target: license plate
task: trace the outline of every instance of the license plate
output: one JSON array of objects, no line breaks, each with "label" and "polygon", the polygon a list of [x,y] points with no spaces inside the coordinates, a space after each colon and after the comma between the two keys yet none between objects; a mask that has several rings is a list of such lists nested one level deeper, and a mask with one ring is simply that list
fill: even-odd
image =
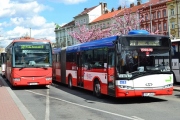
[{"label": "license plate", "polygon": [[29,83],[29,85],[38,85],[38,83]]},{"label": "license plate", "polygon": [[154,93],[143,93],[143,96],[154,96],[156,94]]}]

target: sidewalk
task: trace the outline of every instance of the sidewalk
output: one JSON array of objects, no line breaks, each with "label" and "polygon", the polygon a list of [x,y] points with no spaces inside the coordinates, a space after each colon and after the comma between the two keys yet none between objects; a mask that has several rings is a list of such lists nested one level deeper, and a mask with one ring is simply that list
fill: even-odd
[{"label": "sidewalk", "polygon": [[6,83],[0,75],[0,120],[35,120],[35,119],[27,109],[17,97],[11,89]]}]

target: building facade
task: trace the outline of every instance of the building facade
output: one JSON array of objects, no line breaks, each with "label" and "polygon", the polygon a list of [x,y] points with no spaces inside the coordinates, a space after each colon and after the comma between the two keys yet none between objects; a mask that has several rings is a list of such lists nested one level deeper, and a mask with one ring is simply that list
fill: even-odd
[{"label": "building facade", "polygon": [[[132,15],[138,12],[137,19],[138,21],[141,17],[145,19],[139,23],[139,25],[138,29],[145,29],[152,33],[156,32],[158,29],[158,34],[167,35],[173,36],[173,38],[179,38],[180,32],[180,28],[179,30],[180,24],[180,15],[179,17],[180,9],[180,0],[151,0],[148,2],[141,4],[141,0],[137,0],[137,4],[135,6],[134,3],[130,4],[130,8],[126,8],[126,9],[130,9]],[[89,8],[84,8],[84,9],[81,13],[74,17],[72,21],[62,26],[57,27],[55,28],[56,44],[57,47],[64,47],[79,43],[79,41],[69,35],[70,32],[75,31],[77,32],[79,29],[78,25],[86,25],[86,27],[90,29],[93,27],[95,28],[100,27],[101,29],[105,29],[108,28],[111,23],[114,22],[113,19],[114,15],[118,15],[117,14],[121,17],[123,17],[125,8],[119,6],[117,10],[113,8],[110,10],[107,9],[107,3],[104,3],[100,2],[99,5]]]},{"label": "building facade", "polygon": [[64,47],[75,44],[79,43],[80,42],[70,36],[69,33],[70,32],[74,31],[78,31],[78,25],[87,25],[88,28],[89,23],[103,14],[104,14],[107,9],[107,3],[104,3],[100,2],[99,5],[89,8],[84,8],[84,9],[81,13],[74,17],[74,19],[70,22],[62,26],[55,29],[55,35],[56,39],[57,47]]},{"label": "building facade", "polygon": [[152,0],[146,4],[139,9],[140,13],[140,17],[141,15],[144,19],[141,23],[141,28],[145,28],[145,29],[150,31],[152,33],[156,32],[158,29],[158,34],[168,35],[169,34],[168,31],[169,31],[168,28],[168,10],[166,4],[169,1],[167,0]]},{"label": "building facade", "polygon": [[180,39],[180,0],[172,0],[167,2],[168,14],[168,18],[169,28],[170,34],[173,40],[174,39]]}]

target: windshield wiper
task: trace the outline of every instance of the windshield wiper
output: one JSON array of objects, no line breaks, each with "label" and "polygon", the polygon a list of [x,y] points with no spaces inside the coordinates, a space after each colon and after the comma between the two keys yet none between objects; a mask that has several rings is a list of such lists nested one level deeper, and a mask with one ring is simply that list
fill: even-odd
[{"label": "windshield wiper", "polygon": [[19,70],[21,70],[27,67],[25,63],[23,66],[24,67],[19,68]]},{"label": "windshield wiper", "polygon": [[34,67],[39,68],[48,69],[49,65],[33,65]]},{"label": "windshield wiper", "polygon": [[21,70],[25,68],[26,67],[23,67],[21,68],[18,69]]}]

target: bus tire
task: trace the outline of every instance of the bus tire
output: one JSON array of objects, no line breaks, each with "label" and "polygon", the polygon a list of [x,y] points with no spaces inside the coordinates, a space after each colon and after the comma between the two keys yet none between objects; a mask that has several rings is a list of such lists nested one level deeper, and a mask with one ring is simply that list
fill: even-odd
[{"label": "bus tire", "polygon": [[70,75],[68,78],[68,86],[71,90],[73,88],[72,83],[72,77]]},{"label": "bus tire", "polygon": [[93,92],[96,97],[101,98],[102,98],[101,90],[101,86],[99,80],[95,80],[94,85],[94,91]]}]

